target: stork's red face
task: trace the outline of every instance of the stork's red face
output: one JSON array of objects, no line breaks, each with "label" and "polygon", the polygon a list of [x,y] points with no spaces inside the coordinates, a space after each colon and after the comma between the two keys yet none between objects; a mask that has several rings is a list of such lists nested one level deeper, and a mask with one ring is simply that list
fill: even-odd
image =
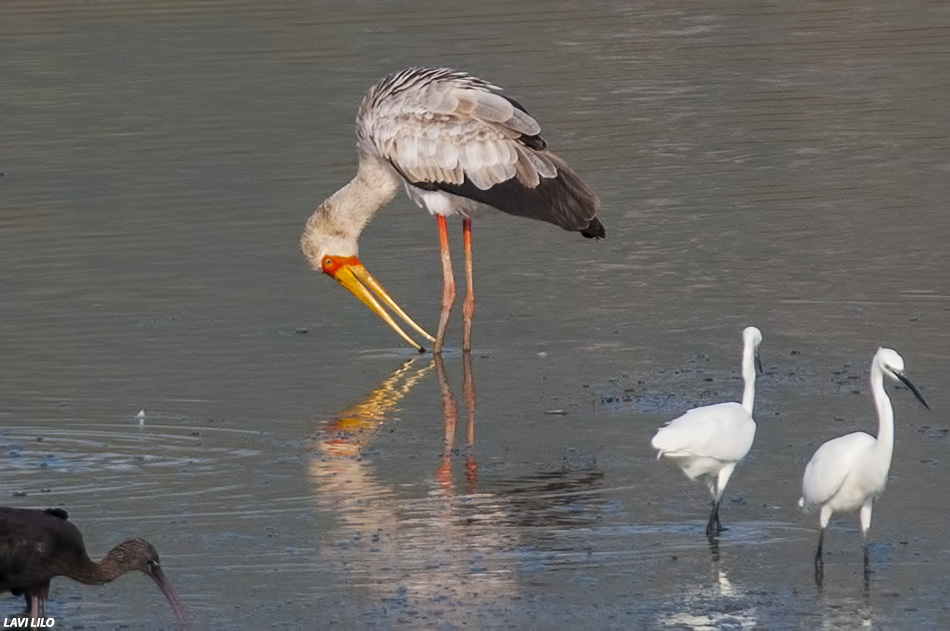
[{"label": "stork's red face", "polygon": [[387,311],[379,303],[377,297],[387,306],[413,328],[430,341],[435,341],[433,337],[412,320],[389,295],[385,290],[365,268],[356,256],[343,256],[325,255],[321,262],[322,271],[332,277],[364,303],[411,345],[421,352],[426,350],[406,334]]}]

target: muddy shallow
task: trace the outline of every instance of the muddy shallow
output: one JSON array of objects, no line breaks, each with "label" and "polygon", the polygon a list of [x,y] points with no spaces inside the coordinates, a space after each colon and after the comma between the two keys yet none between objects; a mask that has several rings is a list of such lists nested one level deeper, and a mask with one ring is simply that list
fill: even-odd
[{"label": "muddy shallow", "polygon": [[[818,6],[782,9],[695,4],[658,12],[617,3],[547,3],[543,14],[499,3],[381,8],[343,3],[313,9],[209,3],[59,9],[26,1],[0,6],[0,109],[0,493],[11,506],[63,506],[82,529],[93,557],[130,535],[153,541],[197,628],[944,628],[950,625],[947,472],[950,275],[946,210],[950,87],[945,10]],[[546,138],[600,194],[608,239],[595,243],[540,223],[499,216],[475,223],[477,311],[471,362],[452,347],[441,364],[412,352],[347,293],[307,269],[295,243],[312,207],[353,175],[352,118],[364,90],[387,71],[412,64],[447,64],[498,82],[541,121]],[[827,539],[824,590],[811,579],[817,520],[796,507],[803,465],[822,440],[875,425],[867,382],[870,359],[880,344],[898,349],[932,410],[891,386],[897,426],[890,484],[873,512],[871,580],[864,586],[857,516],[836,517]],[[706,490],[654,456],[648,442],[656,427],[690,407],[739,397],[740,329],[750,322],[762,328],[765,374],[757,380],[757,442],[726,490],[718,550],[702,535],[708,508]],[[436,322],[440,282],[434,222],[400,196],[362,234],[361,258],[411,314],[431,329]],[[54,581],[49,611],[63,628],[170,628],[168,605],[145,577],[131,575],[101,589]],[[9,616],[22,602],[5,594],[0,607]]]}]

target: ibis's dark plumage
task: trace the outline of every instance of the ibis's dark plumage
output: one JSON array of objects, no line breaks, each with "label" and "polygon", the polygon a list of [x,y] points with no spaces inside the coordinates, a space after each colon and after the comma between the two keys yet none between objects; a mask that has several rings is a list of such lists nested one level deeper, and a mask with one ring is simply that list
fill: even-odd
[{"label": "ibis's dark plumage", "polygon": [[110,582],[125,573],[134,570],[142,571],[153,579],[169,602],[180,626],[188,626],[183,607],[160,566],[158,553],[150,543],[142,539],[129,539],[114,547],[100,563],[93,562],[87,554],[82,534],[77,527],[68,521],[68,514],[62,509],[41,510],[0,507],[0,593],[7,591],[25,597],[29,615],[34,618],[43,617],[51,579],[58,576],[64,576],[85,584],[98,585]]}]

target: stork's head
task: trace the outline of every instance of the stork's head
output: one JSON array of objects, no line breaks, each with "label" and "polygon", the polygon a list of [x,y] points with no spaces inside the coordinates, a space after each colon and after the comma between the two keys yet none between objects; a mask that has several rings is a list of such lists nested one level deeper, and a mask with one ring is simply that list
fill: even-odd
[{"label": "stork's head", "polygon": [[379,302],[379,300],[428,340],[434,341],[433,337],[426,332],[405,313],[361,263],[357,255],[358,247],[356,238],[348,235],[338,229],[330,217],[329,209],[321,207],[309,219],[301,239],[301,248],[311,267],[316,271],[321,271],[333,278],[365,304],[411,345],[421,352],[426,350],[406,334]]}]

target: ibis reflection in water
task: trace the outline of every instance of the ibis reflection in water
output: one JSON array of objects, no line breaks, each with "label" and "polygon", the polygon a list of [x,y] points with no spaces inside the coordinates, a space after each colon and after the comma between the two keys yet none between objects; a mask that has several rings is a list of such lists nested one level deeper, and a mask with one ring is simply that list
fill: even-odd
[{"label": "ibis reflection in water", "polygon": [[[410,68],[388,75],[372,87],[363,99],[357,113],[356,128],[359,162],[356,177],[322,203],[307,221],[300,245],[312,268],[330,275],[367,305],[414,348],[425,350],[400,327],[379,300],[424,338],[434,342],[434,352],[440,353],[456,291],[449,251],[446,216],[461,215],[467,294],[463,304],[463,350],[471,349],[471,328],[474,311],[471,218],[481,213],[497,211],[549,222],[589,238],[603,238],[606,231],[597,217],[599,203],[595,194],[559,157],[549,151],[538,123],[517,101],[499,93],[500,88],[468,74],[445,68]],[[358,256],[358,237],[380,208],[392,200],[401,184],[414,202],[436,216],[443,274],[443,292],[438,332],[435,339],[405,313],[362,264]]]},{"label": "ibis reflection in water", "polygon": [[170,604],[179,626],[186,627],[187,621],[183,607],[161,568],[157,551],[150,543],[142,539],[131,539],[118,544],[98,563],[89,559],[81,532],[68,519],[67,513],[60,509],[41,510],[0,507],[0,593],[8,591],[25,597],[30,618],[36,619],[44,617],[51,579],[63,576],[85,584],[98,585],[107,583],[130,571],[141,571],[153,579]]}]

